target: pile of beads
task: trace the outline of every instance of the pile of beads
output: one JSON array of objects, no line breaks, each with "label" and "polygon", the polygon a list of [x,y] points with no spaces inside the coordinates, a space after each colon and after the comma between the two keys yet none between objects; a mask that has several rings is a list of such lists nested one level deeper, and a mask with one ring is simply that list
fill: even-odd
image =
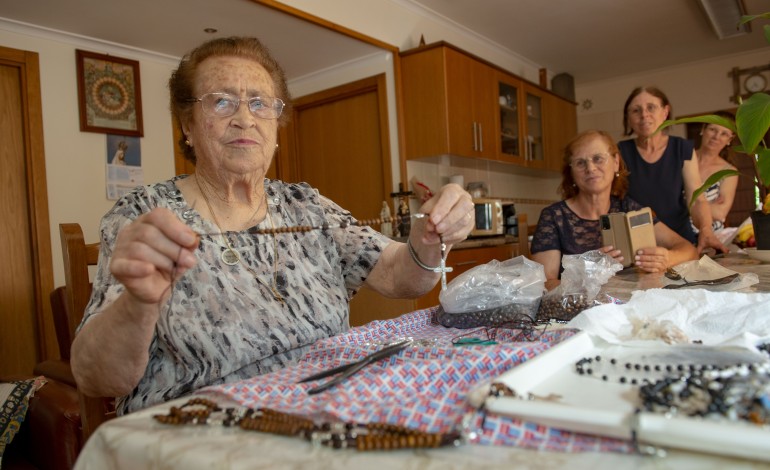
[{"label": "pile of beads", "polygon": [[221,408],[213,401],[202,398],[193,398],[180,407],[171,407],[167,415],[153,415],[154,419],[163,424],[176,425],[208,425],[237,426],[244,430],[263,432],[280,435],[304,438],[315,445],[336,448],[353,448],[360,451],[377,450],[392,450],[408,448],[432,448],[446,446],[458,446],[462,440],[459,432],[452,432],[444,434],[428,433],[396,425],[376,423],[363,424],[339,422],[324,422],[318,423],[306,417],[264,408],[256,409],[240,407]]},{"label": "pile of beads", "polygon": [[667,377],[641,386],[639,390],[643,411],[664,413],[668,415],[678,415],[708,417],[722,417],[734,421],[745,421],[759,425],[770,425],[770,363],[746,364],[696,371],[678,376]]}]

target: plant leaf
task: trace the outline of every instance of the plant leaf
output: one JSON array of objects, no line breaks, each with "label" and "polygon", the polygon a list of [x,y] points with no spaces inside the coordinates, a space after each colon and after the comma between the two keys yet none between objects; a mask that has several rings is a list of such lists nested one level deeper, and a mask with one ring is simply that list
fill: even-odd
[{"label": "plant leaf", "polygon": [[715,172],[710,176],[709,176],[701,186],[694,191],[692,197],[689,204],[690,209],[700,194],[704,192],[711,186],[722,179],[729,176],[737,176],[741,174],[738,170],[726,169]]},{"label": "plant leaf", "polygon": [[664,129],[673,125],[688,123],[695,123],[716,124],[727,128],[737,134],[736,125],[731,119],[716,115],[701,115],[703,116],[698,116],[665,121],[660,125],[656,131],[656,133],[661,131]]},{"label": "plant leaf", "polygon": [[760,142],[764,137],[770,128],[770,94],[762,93],[755,93],[742,103],[738,108],[736,115],[736,132],[747,154],[755,154]]},{"label": "plant leaf", "polygon": [[739,24],[739,26],[754,20],[758,18],[770,19],[770,11],[765,13],[754,15],[745,15],[741,17]]}]

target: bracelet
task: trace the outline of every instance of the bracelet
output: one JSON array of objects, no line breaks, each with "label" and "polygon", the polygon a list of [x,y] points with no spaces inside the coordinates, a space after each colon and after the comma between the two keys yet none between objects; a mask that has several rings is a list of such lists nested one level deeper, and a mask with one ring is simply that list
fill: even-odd
[{"label": "bracelet", "polygon": [[425,264],[420,260],[413,247],[411,243],[410,239],[407,239],[407,245],[409,253],[414,262],[421,268],[427,271],[434,272],[438,272],[439,266],[435,267],[431,267]]}]

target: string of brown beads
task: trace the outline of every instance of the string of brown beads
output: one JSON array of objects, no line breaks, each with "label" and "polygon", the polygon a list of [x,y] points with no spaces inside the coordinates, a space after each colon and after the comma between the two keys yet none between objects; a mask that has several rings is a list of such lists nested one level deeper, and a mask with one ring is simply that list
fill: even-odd
[{"label": "string of brown beads", "polygon": [[[461,436],[459,432],[454,432],[443,434],[425,432],[387,423],[373,423],[363,424],[339,422],[325,422],[317,423],[306,417],[265,408],[256,409],[244,408],[221,408],[213,401],[202,398],[194,398],[179,407],[171,407],[167,415],[153,415],[154,419],[161,423],[170,425],[201,424],[221,424],[225,426],[237,426],[244,430],[263,432],[285,436],[294,436],[303,438],[314,444],[338,449],[343,448],[353,448],[360,451],[379,450],[392,450],[408,448],[433,448],[460,444]],[[222,417],[214,417],[217,412]]]},{"label": "string of brown beads", "polygon": [[[419,213],[406,216],[394,216],[382,218],[351,220],[337,224],[324,224],[315,226],[311,225],[303,225],[287,227],[257,228],[250,229],[249,233],[257,235],[267,235],[287,233],[303,233],[315,230],[325,230],[341,228],[346,228],[349,226],[367,226],[380,225],[383,223],[397,223],[406,218],[421,218],[426,216],[426,214]],[[218,234],[204,234],[207,235],[220,235]]]}]

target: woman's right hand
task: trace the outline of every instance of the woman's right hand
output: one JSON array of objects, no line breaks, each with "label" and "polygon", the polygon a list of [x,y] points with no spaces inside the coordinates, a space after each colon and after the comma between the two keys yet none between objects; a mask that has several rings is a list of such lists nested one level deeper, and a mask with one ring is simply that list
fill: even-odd
[{"label": "woman's right hand", "polygon": [[117,237],[110,263],[110,270],[113,276],[125,286],[127,292],[139,302],[154,304],[161,303],[170,291],[169,286],[174,278],[178,278],[198,262],[194,253],[199,241],[197,234],[171,211],[164,208],[157,208],[141,216],[121,230]]}]

